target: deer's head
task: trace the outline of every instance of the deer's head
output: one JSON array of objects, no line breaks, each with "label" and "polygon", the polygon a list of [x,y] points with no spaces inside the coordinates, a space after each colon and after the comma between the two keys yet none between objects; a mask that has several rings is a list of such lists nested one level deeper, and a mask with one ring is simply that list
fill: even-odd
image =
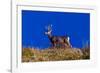
[{"label": "deer's head", "polygon": [[45,27],[46,31],[45,34],[47,35],[51,35],[52,29],[52,25],[49,25]]}]

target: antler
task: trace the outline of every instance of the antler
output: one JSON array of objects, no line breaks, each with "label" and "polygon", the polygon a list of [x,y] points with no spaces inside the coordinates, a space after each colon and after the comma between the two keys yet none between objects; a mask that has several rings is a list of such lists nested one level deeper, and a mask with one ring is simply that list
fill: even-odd
[{"label": "antler", "polygon": [[53,26],[49,25],[48,28],[48,30],[51,30],[51,27]]},{"label": "antler", "polygon": [[49,25],[45,27],[47,30],[52,30],[52,25]]}]

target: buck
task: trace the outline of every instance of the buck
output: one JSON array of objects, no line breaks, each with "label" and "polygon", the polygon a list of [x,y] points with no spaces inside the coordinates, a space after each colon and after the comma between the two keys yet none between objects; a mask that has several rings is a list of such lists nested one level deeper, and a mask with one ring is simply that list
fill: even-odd
[{"label": "buck", "polygon": [[69,40],[71,39],[67,36],[56,36],[52,35],[52,25],[50,25],[46,27],[46,32],[45,33],[48,37],[50,41],[54,48],[55,47],[62,47],[67,48],[65,47],[70,48],[72,47]]}]

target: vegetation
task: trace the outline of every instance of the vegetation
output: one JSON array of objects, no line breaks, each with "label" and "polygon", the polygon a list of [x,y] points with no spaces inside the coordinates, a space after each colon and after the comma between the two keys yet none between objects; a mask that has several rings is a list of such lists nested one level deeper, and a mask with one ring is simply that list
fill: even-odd
[{"label": "vegetation", "polygon": [[32,62],[47,61],[57,61],[72,60],[77,60],[90,59],[90,49],[88,48],[78,49],[80,48],[51,48],[53,49],[49,48],[44,50],[39,50],[35,48],[23,48],[22,51],[22,62]]}]

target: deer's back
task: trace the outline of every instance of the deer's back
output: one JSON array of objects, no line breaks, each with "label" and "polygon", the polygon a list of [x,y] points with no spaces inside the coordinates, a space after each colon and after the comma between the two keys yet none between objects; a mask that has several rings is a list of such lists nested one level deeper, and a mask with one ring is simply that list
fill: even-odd
[{"label": "deer's back", "polygon": [[52,36],[51,38],[51,42],[63,42],[68,38],[65,36]]}]

